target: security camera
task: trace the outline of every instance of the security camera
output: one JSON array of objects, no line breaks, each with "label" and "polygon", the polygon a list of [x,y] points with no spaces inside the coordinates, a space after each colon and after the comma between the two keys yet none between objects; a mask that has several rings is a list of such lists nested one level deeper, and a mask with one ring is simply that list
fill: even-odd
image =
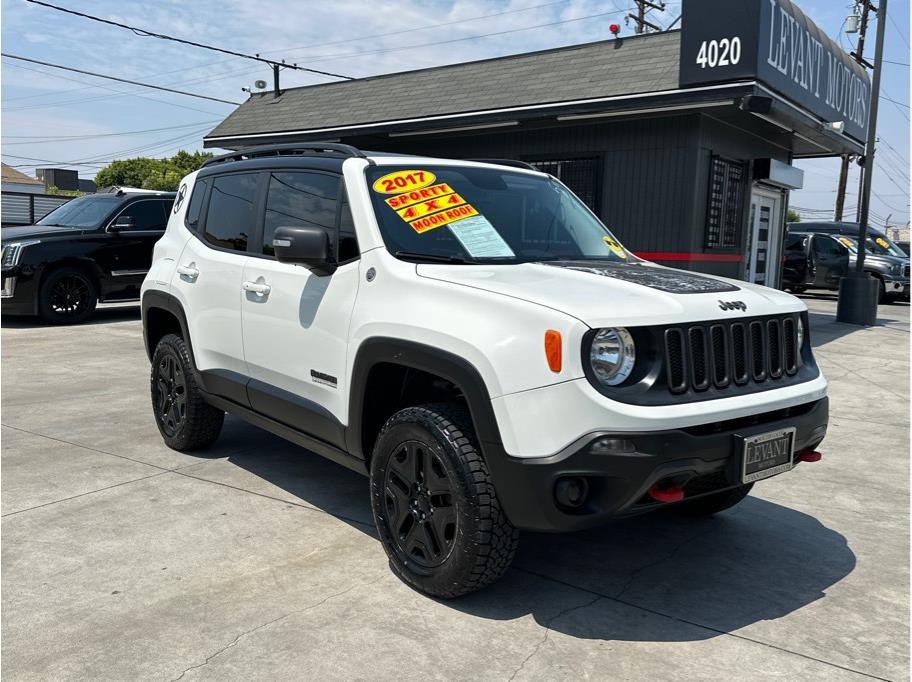
[{"label": "security camera", "polygon": [[840,134],[844,132],[845,126],[845,121],[835,121],[833,122],[827,122],[823,123],[823,129],[828,131],[833,132]]}]

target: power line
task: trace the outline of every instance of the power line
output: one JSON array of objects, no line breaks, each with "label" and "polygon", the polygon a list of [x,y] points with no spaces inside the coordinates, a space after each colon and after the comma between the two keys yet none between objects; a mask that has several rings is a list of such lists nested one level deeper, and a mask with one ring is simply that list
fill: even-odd
[{"label": "power line", "polygon": [[892,103],[903,107],[909,110],[910,105],[897,101],[882,94],[881,93],[880,98]]},{"label": "power line", "polygon": [[882,61],[885,63],[902,66],[909,67],[910,65],[909,63],[883,59]]},{"label": "power line", "polygon": [[570,0],[552,0],[554,1],[536,5],[456,20],[433,24],[423,25],[418,27],[383,33],[357,36],[344,39],[286,48],[279,50],[269,50],[270,53],[283,52],[289,52],[352,42],[404,34],[419,31],[426,31],[435,28],[449,26],[457,24],[538,9],[568,2]]},{"label": "power line", "polygon": [[[7,107],[6,111],[15,111],[33,108],[45,108],[63,105],[70,103],[79,103],[126,96],[133,96],[143,99],[213,116],[219,116],[220,114],[179,103],[167,101],[141,94],[137,91],[124,91],[95,83],[89,87],[98,88],[120,94],[96,96],[87,98],[20,107]],[[87,81],[72,78],[48,71],[8,62],[7,66],[42,74],[50,77],[80,83],[87,83]]]},{"label": "power line", "polygon": [[383,48],[359,52],[353,52],[319,55],[313,58],[308,58],[308,62],[327,61],[350,57],[358,57],[414,49],[424,47],[436,46],[471,40],[504,35],[531,30],[567,24],[597,18],[619,14],[617,11],[610,11],[593,14],[575,18],[550,22],[531,26],[445,40],[416,44],[410,44],[389,48]]},{"label": "power line", "polygon": [[[97,166],[106,165],[118,157],[145,152],[179,141],[188,141],[196,137],[206,130],[208,126],[178,136],[141,145],[109,152],[101,156],[97,156],[65,161],[10,154],[2,154],[7,157],[60,165]],[[35,164],[22,164],[32,166]]]},{"label": "power line", "polygon": [[[444,22],[384,33],[362,35],[338,40],[266,51],[265,54],[300,50],[364,40],[380,38],[420,31],[426,32],[435,28],[448,26],[491,18],[499,16],[529,11],[560,4],[564,4],[570,0],[553,0],[542,4],[536,5]],[[91,89],[98,86],[88,83],[85,87],[72,89],[64,91],[3,98],[6,102],[52,96]],[[204,62],[189,66],[184,66],[179,69],[153,74],[153,76],[161,76],[184,72],[223,63],[231,59]],[[181,85],[202,82],[211,82],[236,75],[238,71],[232,71],[222,78],[212,78],[208,74],[204,77],[170,83],[168,85]],[[86,82],[70,79],[81,84]],[[111,98],[109,94],[102,98]],[[248,72],[245,68],[244,73]]]},{"label": "power line", "polygon": [[[7,53],[0,53],[0,56],[68,71],[144,87],[221,103],[230,104],[238,107],[240,103],[236,102],[165,87],[98,73],[24,57]],[[38,0],[27,0],[30,2],[34,2]]]},{"label": "power line", "polygon": [[888,17],[893,26],[896,30],[900,37],[909,49],[909,42],[904,34],[898,25],[895,21],[892,15],[889,15]]},{"label": "power line", "polygon": [[215,120],[211,121],[202,121],[193,123],[159,128],[111,133],[90,134],[62,136],[3,136],[3,139],[28,140],[20,142],[5,142],[4,146],[16,144],[35,144],[36,142],[59,142],[74,141],[107,137],[126,136],[142,134],[147,133],[198,127],[203,125],[207,126],[220,121]]},{"label": "power line", "polygon": [[240,58],[244,58],[268,64],[276,71],[280,68],[285,68],[303,71],[325,76],[344,79],[352,79],[352,77],[335,73],[317,70],[264,58],[258,55],[251,55],[218,47],[150,31],[59,6],[38,0],[27,0],[27,2],[90,20],[129,30],[140,37],[150,37],[226,54]]}]

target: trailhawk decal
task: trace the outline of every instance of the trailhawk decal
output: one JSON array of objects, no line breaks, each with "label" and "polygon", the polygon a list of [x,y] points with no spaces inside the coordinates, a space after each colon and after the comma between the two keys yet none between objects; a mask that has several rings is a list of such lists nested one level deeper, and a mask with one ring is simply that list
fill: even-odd
[{"label": "trailhawk decal", "polygon": [[594,263],[586,261],[564,261],[562,262],[546,262],[544,265],[570,269],[641,285],[664,292],[684,294],[697,293],[714,293],[738,291],[738,287],[703,276],[683,271],[631,264],[609,263]]}]

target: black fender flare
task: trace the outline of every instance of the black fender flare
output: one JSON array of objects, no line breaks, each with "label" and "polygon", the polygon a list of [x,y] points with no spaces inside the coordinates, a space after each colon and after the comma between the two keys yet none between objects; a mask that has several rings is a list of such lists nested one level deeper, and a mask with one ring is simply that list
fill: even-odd
[{"label": "black fender flare", "polygon": [[465,397],[483,453],[503,453],[502,441],[487,386],[478,370],[464,358],[444,350],[424,344],[400,339],[385,337],[370,337],[361,344],[355,357],[349,390],[349,422],[346,431],[346,449],[352,454],[366,461],[369,455],[362,450],[362,419],[367,381],[372,368],[381,363],[386,363],[408,367],[433,374],[449,381],[459,388]]},{"label": "black fender flare", "polygon": [[150,347],[147,325],[149,309],[161,309],[167,311],[177,319],[181,329],[184,342],[187,346],[195,366],[195,358],[185,313],[183,307],[178,299],[172,295],[158,290],[150,289],[142,294],[141,308],[143,323],[143,337],[146,353],[150,363],[155,349]]}]

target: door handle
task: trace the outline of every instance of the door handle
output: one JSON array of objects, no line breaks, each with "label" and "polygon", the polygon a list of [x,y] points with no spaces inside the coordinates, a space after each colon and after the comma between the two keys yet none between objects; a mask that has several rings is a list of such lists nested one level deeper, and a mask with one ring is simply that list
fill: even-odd
[{"label": "door handle", "polygon": [[198,269],[191,264],[189,265],[178,265],[176,269],[179,275],[189,278],[191,280],[195,280],[200,274]]},{"label": "door handle", "polygon": [[244,281],[242,285],[243,291],[251,292],[263,296],[268,295],[271,289],[271,288],[268,284],[248,281]]}]

